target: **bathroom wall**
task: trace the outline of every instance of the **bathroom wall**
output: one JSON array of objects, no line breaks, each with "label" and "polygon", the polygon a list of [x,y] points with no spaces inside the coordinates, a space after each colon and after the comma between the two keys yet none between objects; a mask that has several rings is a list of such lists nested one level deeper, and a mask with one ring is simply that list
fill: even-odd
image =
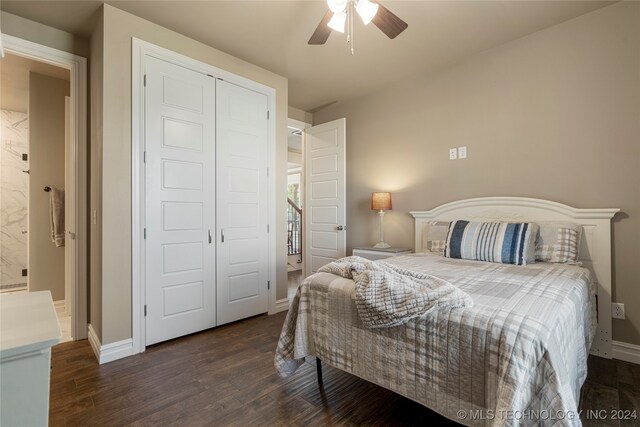
[{"label": "bathroom wall", "polygon": [[30,163],[29,232],[29,291],[50,290],[54,301],[64,300],[64,286],[65,248],[55,246],[51,239],[49,201],[50,194],[43,191],[44,186],[65,188],[65,96],[69,96],[70,88],[69,81],[31,72],[29,76]]},{"label": "bathroom wall", "polygon": [[0,115],[0,228],[0,290],[15,290],[26,288],[27,277],[23,275],[23,269],[27,269],[28,262],[27,255],[28,205],[28,175],[21,171],[29,169],[28,162],[21,159],[24,154],[28,154],[28,121],[26,112],[21,112],[2,109]]}]

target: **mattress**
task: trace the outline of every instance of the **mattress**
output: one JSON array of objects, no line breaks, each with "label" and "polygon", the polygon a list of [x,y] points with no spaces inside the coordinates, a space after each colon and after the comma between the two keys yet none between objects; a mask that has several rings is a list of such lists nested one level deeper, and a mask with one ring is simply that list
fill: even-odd
[{"label": "mattress", "polygon": [[276,353],[276,368],[282,376],[292,375],[307,356],[317,356],[324,362],[408,397],[455,421],[468,425],[581,425],[578,414],[579,394],[587,372],[587,359],[596,326],[595,285],[588,270],[574,265],[542,263],[520,266],[452,259],[430,254],[412,254],[380,261],[394,264],[412,270],[427,273],[448,281],[469,294],[475,304],[469,308],[447,309],[438,308],[401,326],[376,329],[365,328],[359,318],[354,299],[354,282],[329,273],[319,273],[306,278],[298,289],[285,321]]}]

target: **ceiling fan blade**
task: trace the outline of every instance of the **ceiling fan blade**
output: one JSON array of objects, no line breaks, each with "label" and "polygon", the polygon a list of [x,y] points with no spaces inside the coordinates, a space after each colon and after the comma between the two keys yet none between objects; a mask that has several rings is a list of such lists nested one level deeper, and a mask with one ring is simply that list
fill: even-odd
[{"label": "ceiling fan blade", "polygon": [[327,24],[331,19],[334,13],[329,9],[324,16],[316,29],[309,40],[307,44],[314,45],[323,45],[327,40],[332,30]]},{"label": "ceiling fan blade", "polygon": [[391,39],[395,38],[407,28],[409,25],[378,2],[379,8],[372,21],[375,25]]}]

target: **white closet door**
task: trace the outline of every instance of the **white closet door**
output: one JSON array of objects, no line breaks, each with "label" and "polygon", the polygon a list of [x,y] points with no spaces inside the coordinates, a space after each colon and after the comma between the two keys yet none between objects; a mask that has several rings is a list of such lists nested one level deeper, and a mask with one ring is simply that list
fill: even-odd
[{"label": "white closet door", "polygon": [[346,255],[346,204],[345,195],[346,175],[345,152],[346,120],[344,118],[305,129],[305,180],[306,186],[305,207],[305,273],[309,275],[314,273],[322,266]]},{"label": "white closet door", "polygon": [[267,168],[268,140],[267,96],[220,80],[217,87],[217,230],[216,237],[218,241],[217,266],[217,321],[218,325],[241,319],[268,311],[268,214],[267,208],[268,184]]},{"label": "white closet door", "polygon": [[212,327],[216,325],[215,284],[215,241],[210,242],[209,233],[214,233],[215,219],[215,79],[170,63],[147,56],[145,60],[146,85],[145,96],[145,139],[146,161],[145,167],[146,205],[146,345],[166,340]]}]

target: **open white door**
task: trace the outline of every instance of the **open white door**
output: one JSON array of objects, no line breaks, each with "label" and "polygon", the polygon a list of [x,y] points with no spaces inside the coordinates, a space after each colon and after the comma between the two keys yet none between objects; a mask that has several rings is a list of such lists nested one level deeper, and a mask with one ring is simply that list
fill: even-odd
[{"label": "open white door", "polygon": [[145,58],[146,87],[145,92],[145,128],[146,246],[146,346],[215,326],[216,317],[215,288],[215,244],[213,240],[215,221],[215,79],[206,75],[149,56]]},{"label": "open white door", "polygon": [[[72,228],[75,223],[75,213],[74,209],[75,203],[73,198],[75,194],[73,187],[75,183],[74,178],[75,164],[76,158],[72,156],[71,143],[71,98],[66,95],[65,100],[65,201],[65,306],[65,311],[68,316],[72,316],[74,304],[75,276],[75,232],[77,231]],[[75,339],[75,332],[72,326],[72,339]],[[75,320],[73,317],[70,323],[75,324]]]},{"label": "open white door", "polygon": [[322,266],[346,255],[346,188],[346,157],[345,153],[346,131],[346,119],[343,118],[305,129],[304,149],[305,157],[304,163],[306,189],[305,194],[304,214],[305,222],[305,275],[313,274]]}]

